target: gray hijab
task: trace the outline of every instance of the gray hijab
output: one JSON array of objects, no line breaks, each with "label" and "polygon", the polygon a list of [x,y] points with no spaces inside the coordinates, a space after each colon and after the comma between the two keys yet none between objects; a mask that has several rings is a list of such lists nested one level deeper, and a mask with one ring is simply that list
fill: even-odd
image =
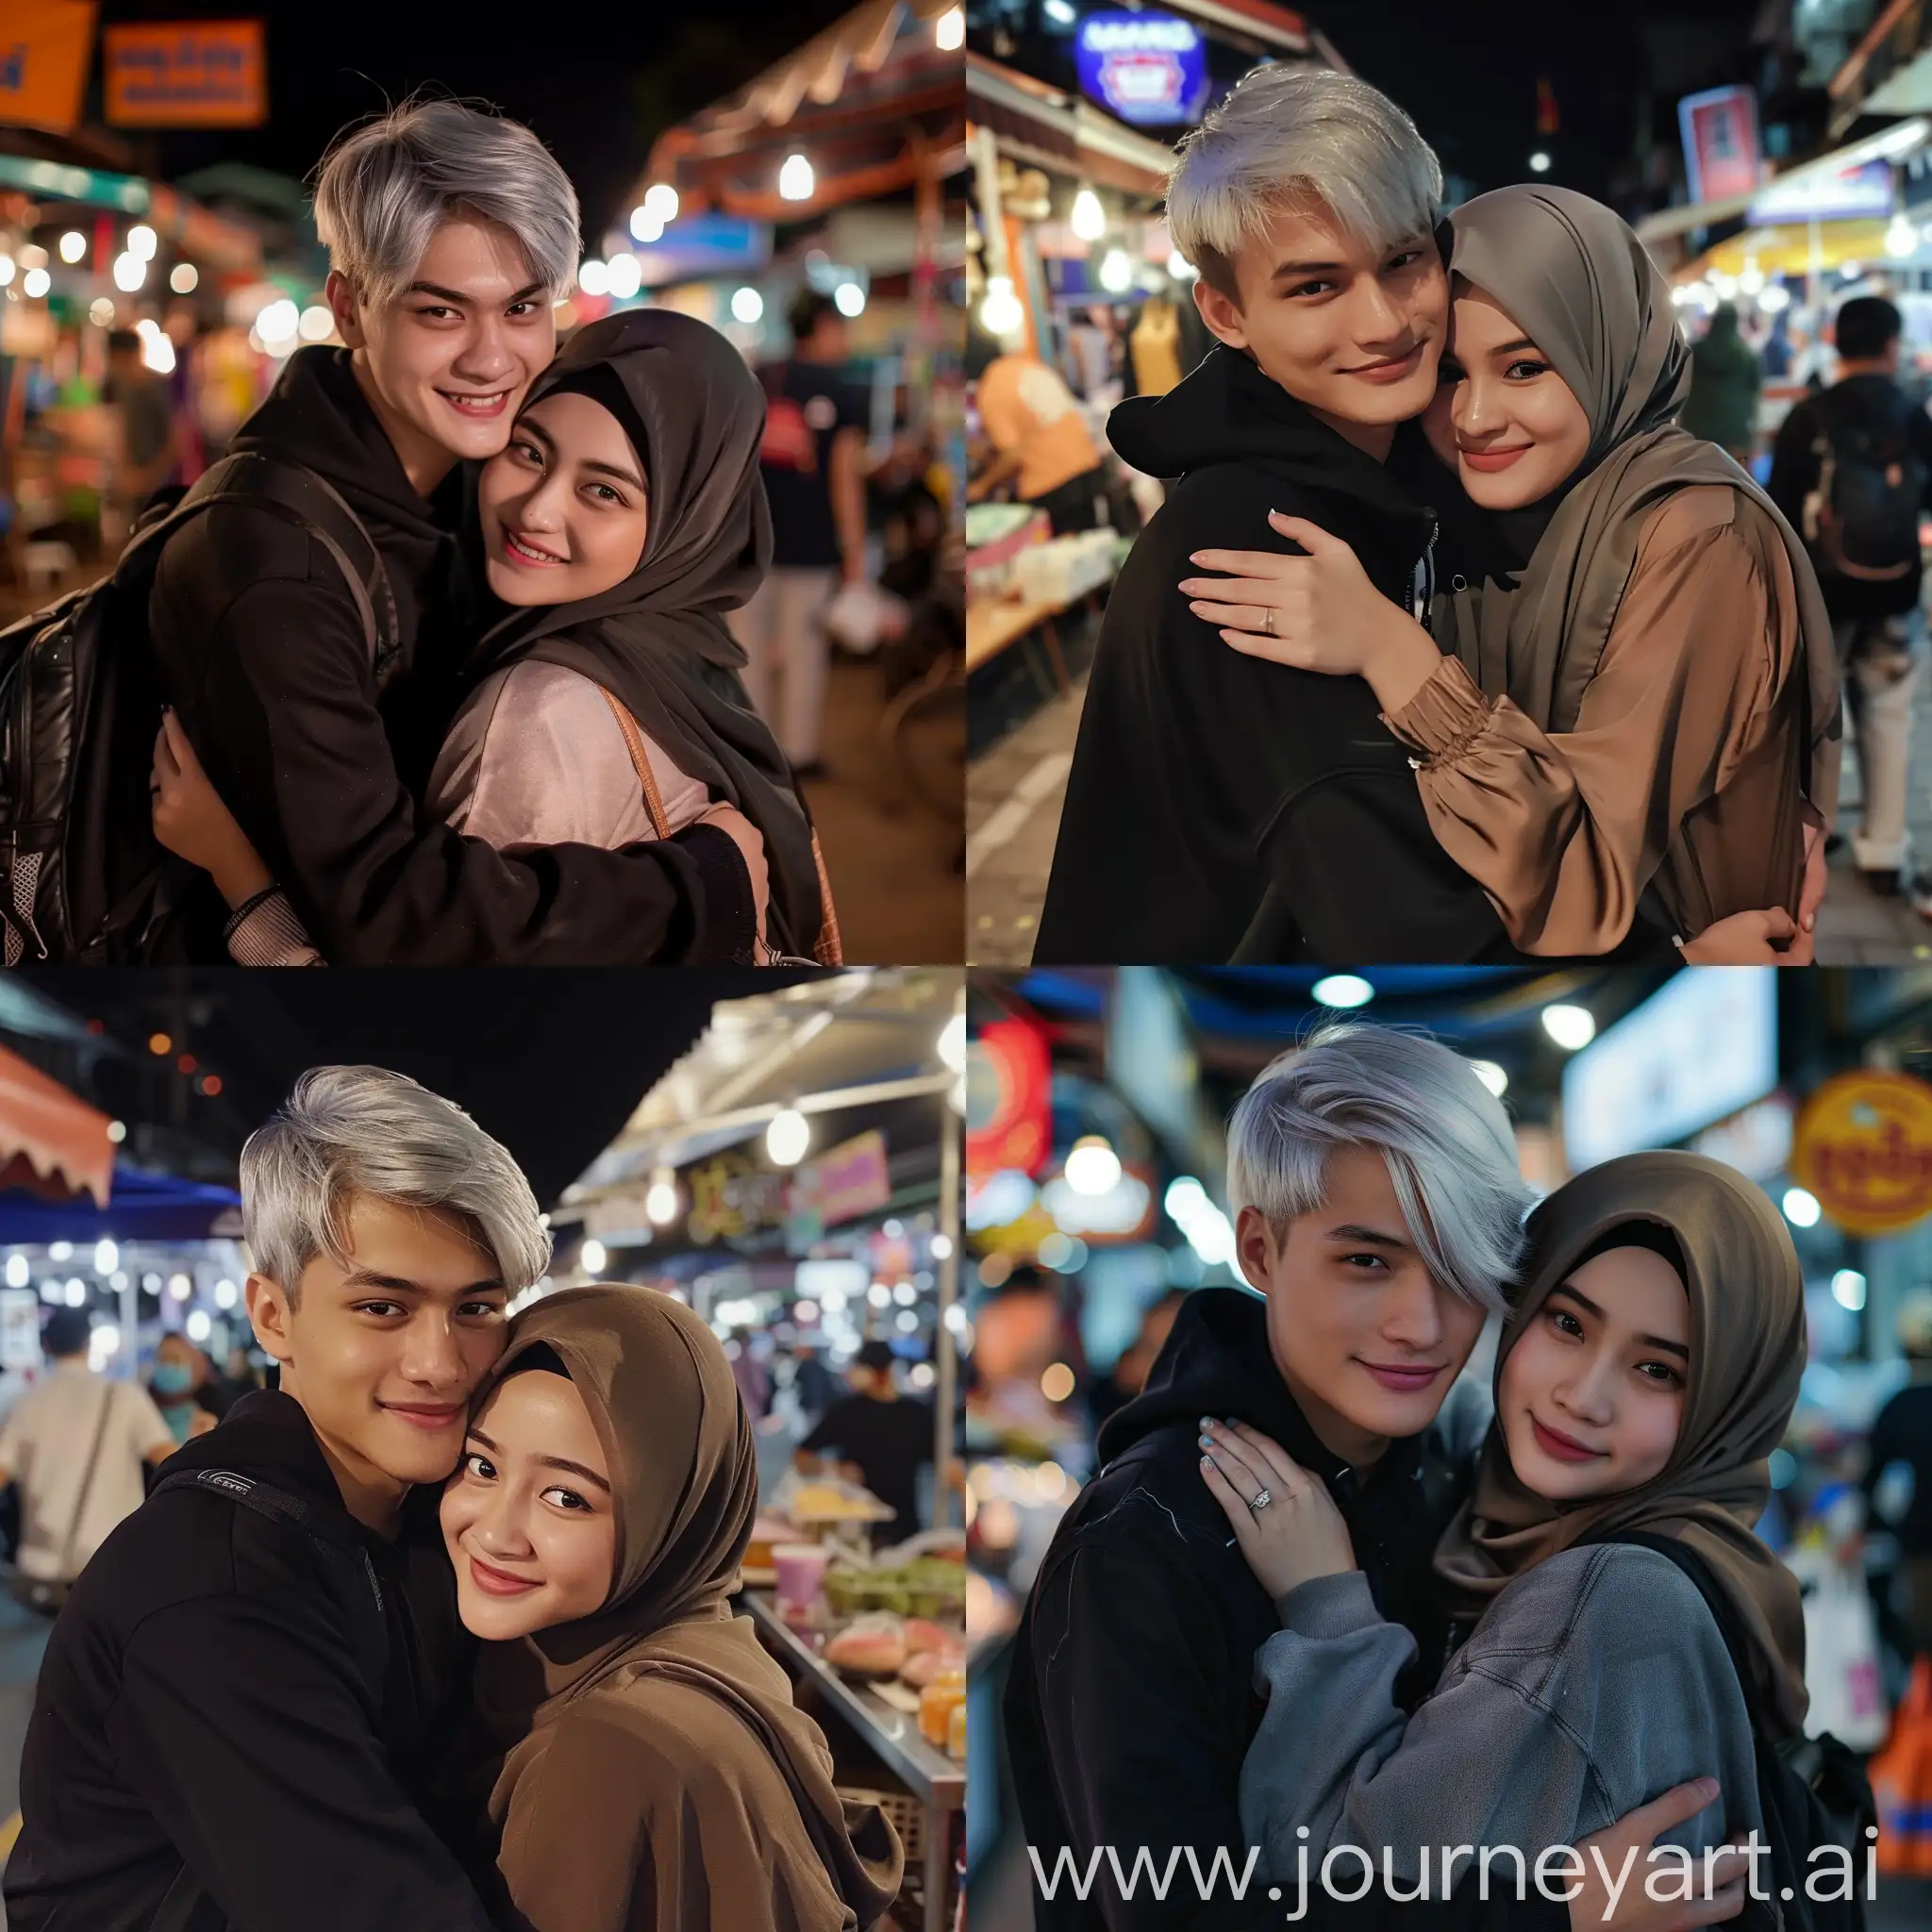
[{"label": "gray hijab", "polygon": [[1490,296],[1523,328],[1583,404],[1592,434],[1583,463],[1553,506],[1528,562],[1515,582],[1438,598],[1435,627],[1487,694],[1508,696],[1541,729],[1574,730],[1585,690],[1597,672],[1647,524],[1673,492],[1688,487],[1723,485],[1750,499],[1783,539],[1798,597],[1810,767],[1802,778],[1807,795],[1829,824],[1836,804],[1840,733],[1839,683],[1830,621],[1802,541],[1758,486],[1721,449],[1675,426],[1690,383],[1690,354],[1673,313],[1669,286],[1631,228],[1607,207],[1559,187],[1515,186],[1480,195],[1453,213],[1453,270]]}]

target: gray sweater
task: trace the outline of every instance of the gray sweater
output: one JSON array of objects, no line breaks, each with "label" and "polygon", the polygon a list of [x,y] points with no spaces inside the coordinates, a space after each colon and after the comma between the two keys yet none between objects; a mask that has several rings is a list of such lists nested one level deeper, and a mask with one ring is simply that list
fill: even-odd
[{"label": "gray sweater", "polygon": [[[1312,1877],[1325,1850],[1345,1843],[1369,1849],[1380,1869],[1386,1846],[1393,1877],[1413,1884],[1426,1845],[1433,1893],[1440,1896],[1442,1846],[1518,1846],[1531,1874],[1543,1847],[1574,1843],[1676,1784],[1705,1774],[1720,1779],[1721,1798],[1660,1840],[1696,1853],[1762,1824],[1751,1728],[1736,1674],[1713,1617],[1689,1579],[1664,1557],[1641,1547],[1608,1544],[1573,1548],[1524,1573],[1499,1594],[1412,1719],[1394,1701],[1394,1682],[1414,1651],[1407,1630],[1381,1621],[1360,1572],[1313,1579],[1278,1602],[1283,1628],[1256,1654],[1256,1688],[1269,1702],[1240,1778],[1242,1824],[1275,1880],[1292,1881],[1304,1847]],[[1494,1885],[1513,1889],[1515,1866],[1507,1857],[1492,1865]],[[1335,1868],[1343,1887],[1360,1882],[1352,1859]],[[1475,1867],[1467,1857],[1454,1867],[1458,1883]]]}]

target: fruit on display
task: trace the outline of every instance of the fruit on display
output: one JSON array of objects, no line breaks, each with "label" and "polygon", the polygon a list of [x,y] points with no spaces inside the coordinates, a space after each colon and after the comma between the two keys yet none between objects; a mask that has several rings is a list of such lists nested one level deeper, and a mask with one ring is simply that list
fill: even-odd
[{"label": "fruit on display", "polygon": [[889,1613],[873,1613],[858,1617],[852,1624],[826,1641],[824,1652],[825,1661],[840,1669],[870,1675],[895,1675],[908,1657],[902,1620]]},{"label": "fruit on display", "polygon": [[841,1616],[881,1609],[922,1619],[957,1616],[964,1609],[965,1565],[931,1557],[920,1557],[906,1565],[889,1569],[866,1569],[841,1564],[826,1571],[823,1589],[833,1610]]}]

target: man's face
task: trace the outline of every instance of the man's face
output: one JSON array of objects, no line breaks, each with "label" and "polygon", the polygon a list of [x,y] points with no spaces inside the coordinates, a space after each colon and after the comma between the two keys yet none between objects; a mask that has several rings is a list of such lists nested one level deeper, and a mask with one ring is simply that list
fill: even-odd
[{"label": "man's face", "polygon": [[1222,340],[1250,352],[1262,371],[1307,406],[1338,422],[1374,426],[1392,425],[1419,414],[1432,397],[1448,312],[1448,279],[1432,236],[1423,232],[1383,251],[1349,235],[1322,208],[1279,212],[1264,234],[1249,239],[1232,261],[1241,299],[1234,302],[1203,278],[1194,285],[1195,301],[1208,326]]},{"label": "man's face", "polygon": [[1329,1158],[1324,1206],[1292,1220],[1278,1241],[1258,1209],[1241,1209],[1236,1238],[1245,1278],[1268,1298],[1267,1327],[1275,1364],[1319,1436],[1358,1432],[1388,1439],[1415,1435],[1431,1424],[1479,1336],[1485,1312],[1432,1278],[1409,1237],[1383,1155],[1377,1148],[1358,1145],[1340,1147]]},{"label": "man's face", "polygon": [[358,1196],[346,1208],[344,1259],[320,1254],[304,1269],[293,1306],[281,1286],[257,1274],[247,1280],[247,1307],[258,1342],[282,1367],[282,1389],[299,1401],[336,1467],[370,1489],[442,1481],[455,1469],[461,1450],[471,1396],[505,1346],[507,1292],[494,1263],[458,1216]]},{"label": "man's face", "polygon": [[437,228],[407,289],[380,307],[361,300],[342,276],[331,273],[326,291],[341,337],[353,352],[393,440],[421,441],[456,459],[485,459],[502,451],[529,383],[554,357],[557,333],[549,291],[534,280],[521,243],[507,228],[471,217],[455,215]]}]

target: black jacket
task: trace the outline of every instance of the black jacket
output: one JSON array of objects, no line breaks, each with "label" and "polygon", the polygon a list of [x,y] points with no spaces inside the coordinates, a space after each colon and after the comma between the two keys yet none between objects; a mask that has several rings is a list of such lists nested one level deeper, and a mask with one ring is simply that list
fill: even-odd
[{"label": "black jacket", "polygon": [[[1268,1434],[1325,1482],[1348,1524],[1355,1550],[1382,1612],[1415,1632],[1421,1655],[1398,1689],[1412,1707],[1437,1681],[1449,1634],[1430,1574],[1436,1541],[1468,1487],[1487,1409],[1458,1390],[1428,1436],[1396,1442],[1359,1482],[1314,1436],[1272,1362],[1262,1301],[1238,1289],[1208,1288],[1190,1294],[1143,1392],[1109,1419],[1098,1439],[1102,1466],[1061,1523],[1033,1589],[1016,1638],[1005,1709],[1007,1744],[1026,1840],[1050,1875],[1065,1846],[1082,1872],[1097,1847],[1112,1845],[1125,1873],[1143,1844],[1162,1870],[1173,1847],[1192,1847],[1204,1874],[1223,1845],[1239,1874],[1246,1861],[1239,1807],[1240,1769],[1261,1710],[1253,1687],[1253,1655],[1280,1624],[1199,1473],[1198,1421],[1206,1415],[1244,1421]],[[1083,1904],[1063,1882],[1051,1903],[1035,1894],[1040,1932],[1198,1932],[1280,1923],[1293,1900],[1269,1905],[1265,1886],[1237,1904],[1224,1880],[1205,1905],[1189,1874],[1185,1853],[1164,1903],[1141,1884],[1129,1904],[1107,1869]],[[1401,1907],[1399,1924],[1421,1931],[1474,1923],[1471,1900]],[[1302,1924],[1376,1924],[1398,1908],[1385,1901],[1343,1913],[1316,1895]],[[1507,1910],[1510,1924],[1567,1924],[1537,1905]],[[1492,1901],[1483,1924],[1502,1924],[1505,1907]]]},{"label": "black jacket", "polygon": [[1034,956],[1040,962],[1510,961],[1517,957],[1483,891],[1443,854],[1429,826],[1407,748],[1386,727],[1366,680],[1291,670],[1236,652],[1192,612],[1177,587],[1200,547],[1295,550],[1266,523],[1271,508],[1309,519],[1350,543],[1379,591],[1412,609],[1438,521],[1433,508],[1404,487],[1403,474],[1447,481],[1408,429],[1388,466],[1357,451],[1235,350],[1220,347],[1167,396],[1123,404],[1108,422],[1112,443],[1137,470],[1181,480],[1136,543],[1111,593],[1092,669]]},{"label": "black jacket", "polygon": [[[455,472],[432,502],[418,495],[358,387],[346,350],[302,348],[231,445],[303,462],[346,497],[381,554],[395,600],[402,650],[379,700],[354,602],[327,553],[281,517],[240,506],[210,508],[167,540],[149,603],[149,626],[165,684],[208,774],[330,960],[340,964],[625,964],[748,959],[753,930],[749,878],[734,844],[713,826],[613,854],[569,844],[512,855],[419,817],[419,807],[439,741],[458,703],[458,663],[476,628],[470,572],[463,563],[464,476]],[[218,931],[225,911],[208,887],[194,944],[197,955],[225,961]]]},{"label": "black jacket", "polygon": [[490,1921],[457,1860],[425,1821],[417,1802],[468,1694],[470,1645],[457,1618],[453,1579],[436,1526],[434,1491],[421,1491],[395,1543],[355,1529],[303,1409],[279,1391],[247,1394],[215,1429],[183,1446],[165,1469],[230,1469],[292,1493],[361,1540],[381,1588],[388,1664],[378,1703],[341,1577],[304,1529],[198,1489],[158,1493],[115,1530],[88,1565],[52,1628],[21,1762],[22,1830],[4,1874],[9,1932],[146,1932],[186,1862],[203,1893],[191,1932],[339,1932],[341,1927],[409,1926],[412,1932],[489,1932]]}]

